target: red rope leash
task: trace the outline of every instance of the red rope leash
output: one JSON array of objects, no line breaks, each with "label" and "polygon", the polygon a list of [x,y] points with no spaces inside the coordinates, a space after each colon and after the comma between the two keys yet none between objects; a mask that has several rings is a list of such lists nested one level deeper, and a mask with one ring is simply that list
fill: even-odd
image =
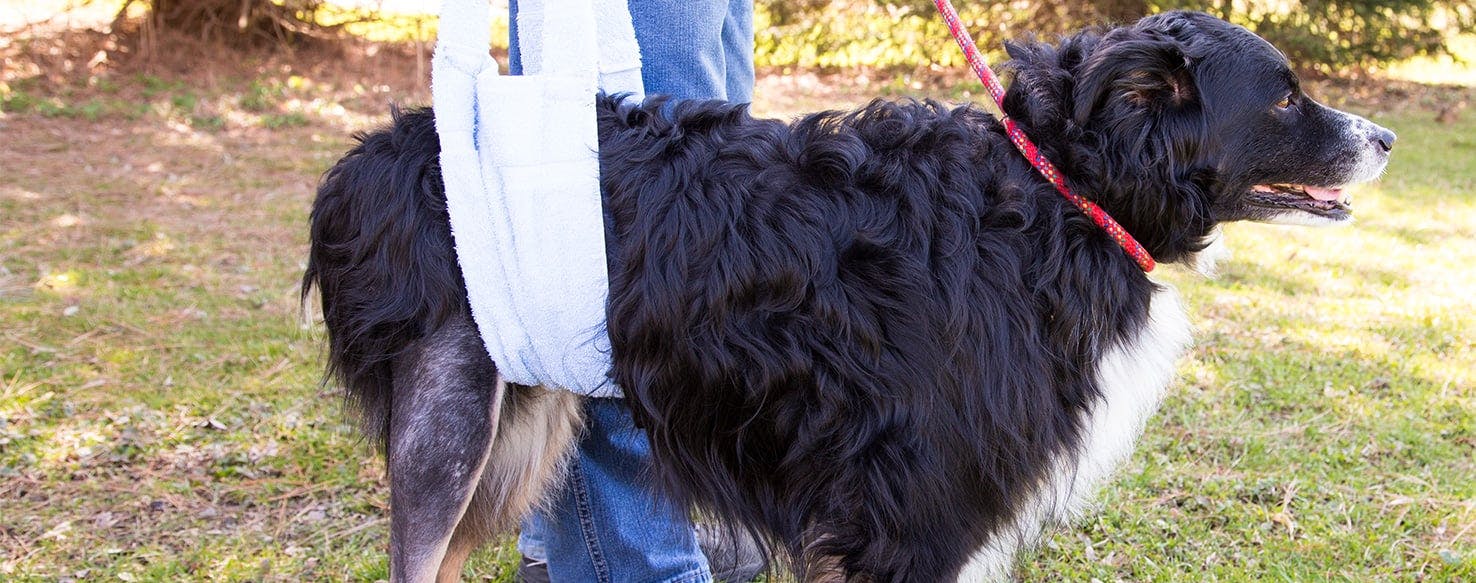
[{"label": "red rope leash", "polygon": [[956,41],[963,50],[966,60],[988,90],[1001,113],[1001,120],[1011,140],[1032,165],[1066,198],[1080,209],[1120,245],[1138,264],[1146,272],[1152,271],[1156,265],[1154,259],[1135,239],[1101,208],[1091,201],[1070,191],[1061,174],[1028,138],[1015,122],[1004,113],[1003,103],[1006,90],[984,61],[970,35],[963,27],[956,11],[949,0],[934,0],[936,5]]}]

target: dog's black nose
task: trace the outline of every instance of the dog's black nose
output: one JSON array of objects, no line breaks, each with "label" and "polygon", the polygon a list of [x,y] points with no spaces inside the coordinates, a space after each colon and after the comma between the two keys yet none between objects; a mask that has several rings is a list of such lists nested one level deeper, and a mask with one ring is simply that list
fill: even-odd
[{"label": "dog's black nose", "polygon": [[1376,126],[1375,132],[1372,139],[1377,142],[1384,152],[1390,152],[1397,137],[1395,133],[1385,128]]}]

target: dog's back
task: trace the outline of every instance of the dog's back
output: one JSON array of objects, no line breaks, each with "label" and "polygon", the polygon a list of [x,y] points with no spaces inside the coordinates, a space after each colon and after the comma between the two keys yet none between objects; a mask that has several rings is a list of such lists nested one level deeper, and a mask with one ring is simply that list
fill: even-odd
[{"label": "dog's back", "polygon": [[[1089,404],[1101,395],[1095,365],[1113,345],[1134,335],[1146,319],[1152,286],[1115,248],[1073,244],[1097,229],[1054,194],[1017,155],[993,119],[978,110],[912,102],[877,102],[852,114],[818,114],[789,125],[750,119],[741,106],[682,104],[667,122],[649,108],[605,121],[602,146],[612,237],[610,323],[616,377],[648,430],[667,491],[776,536],[787,552],[804,561],[854,573],[936,580],[957,572],[974,548],[1008,523],[1066,452],[1075,450]],[[1104,286],[1081,275],[1091,271],[1122,283]]]}]

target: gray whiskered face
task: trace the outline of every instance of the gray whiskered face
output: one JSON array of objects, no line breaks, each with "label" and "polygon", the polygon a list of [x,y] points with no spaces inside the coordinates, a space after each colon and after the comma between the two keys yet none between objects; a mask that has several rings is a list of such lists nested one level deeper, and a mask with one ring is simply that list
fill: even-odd
[{"label": "gray whiskered face", "polygon": [[1220,74],[1200,77],[1220,80],[1221,87],[1201,88],[1210,122],[1209,133],[1218,144],[1216,169],[1221,185],[1213,204],[1214,219],[1220,222],[1240,220],[1303,225],[1330,225],[1352,221],[1350,186],[1378,178],[1386,167],[1396,134],[1358,115],[1327,107],[1306,95],[1282,53],[1244,28],[1227,26],[1219,33],[1234,40],[1226,44],[1236,47],[1238,58],[1215,60]]},{"label": "gray whiskered face", "polygon": [[1265,222],[1316,226],[1345,223],[1352,220],[1350,186],[1378,178],[1385,168],[1395,137],[1392,132],[1356,115],[1329,108],[1304,97],[1290,106],[1299,110],[1289,111],[1278,103],[1276,115],[1293,119],[1286,121],[1298,131],[1314,133],[1309,139],[1293,143],[1282,159],[1264,163],[1269,179],[1253,184],[1243,199],[1247,219]]}]

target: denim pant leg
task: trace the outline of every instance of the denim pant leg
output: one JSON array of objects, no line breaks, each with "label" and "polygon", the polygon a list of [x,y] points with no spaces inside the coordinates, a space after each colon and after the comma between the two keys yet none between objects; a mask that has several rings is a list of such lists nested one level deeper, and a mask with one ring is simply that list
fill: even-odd
[{"label": "denim pant leg", "polygon": [[694,583],[711,581],[708,565],[700,550],[685,508],[679,508],[653,495],[649,482],[649,446],[642,432],[633,425],[629,410],[621,400],[596,398],[586,401],[588,433],[581,442],[565,486],[546,513],[525,520],[525,540],[520,541],[520,551],[537,551],[536,546],[542,545],[551,581],[626,582],[671,582]]},{"label": "denim pant leg", "polygon": [[754,78],[753,0],[692,1],[688,0],[632,0],[629,5],[642,59],[643,84],[648,95],[664,94],[679,99],[718,99],[741,103],[751,102]]},{"label": "denim pant leg", "polygon": [[755,41],[753,22],[754,5],[753,0],[729,0],[728,15],[724,24],[722,40],[726,64],[726,74],[727,100],[736,103],[751,103],[755,81],[755,67],[754,63]]},{"label": "denim pant leg", "polygon": [[[751,101],[754,82],[754,63],[753,0],[630,0],[629,7],[642,58],[643,86],[648,95],[665,95],[680,99],[721,99],[743,104]],[[517,0],[510,0],[510,74],[521,74],[522,66],[517,45]]]},{"label": "denim pant leg", "polygon": [[[711,579],[685,508],[677,508],[655,496],[645,472],[651,460],[645,433],[633,427],[628,409],[620,399],[591,399],[587,405],[588,429],[580,443],[568,483],[547,515],[536,515],[525,522],[518,547],[526,557],[546,561],[553,581],[707,581]],[[752,0],[630,0],[629,7],[641,52],[644,89],[648,95],[664,94],[677,98],[751,101],[754,82]],[[517,44],[517,0],[511,0],[509,74],[521,74],[522,66]]]}]

